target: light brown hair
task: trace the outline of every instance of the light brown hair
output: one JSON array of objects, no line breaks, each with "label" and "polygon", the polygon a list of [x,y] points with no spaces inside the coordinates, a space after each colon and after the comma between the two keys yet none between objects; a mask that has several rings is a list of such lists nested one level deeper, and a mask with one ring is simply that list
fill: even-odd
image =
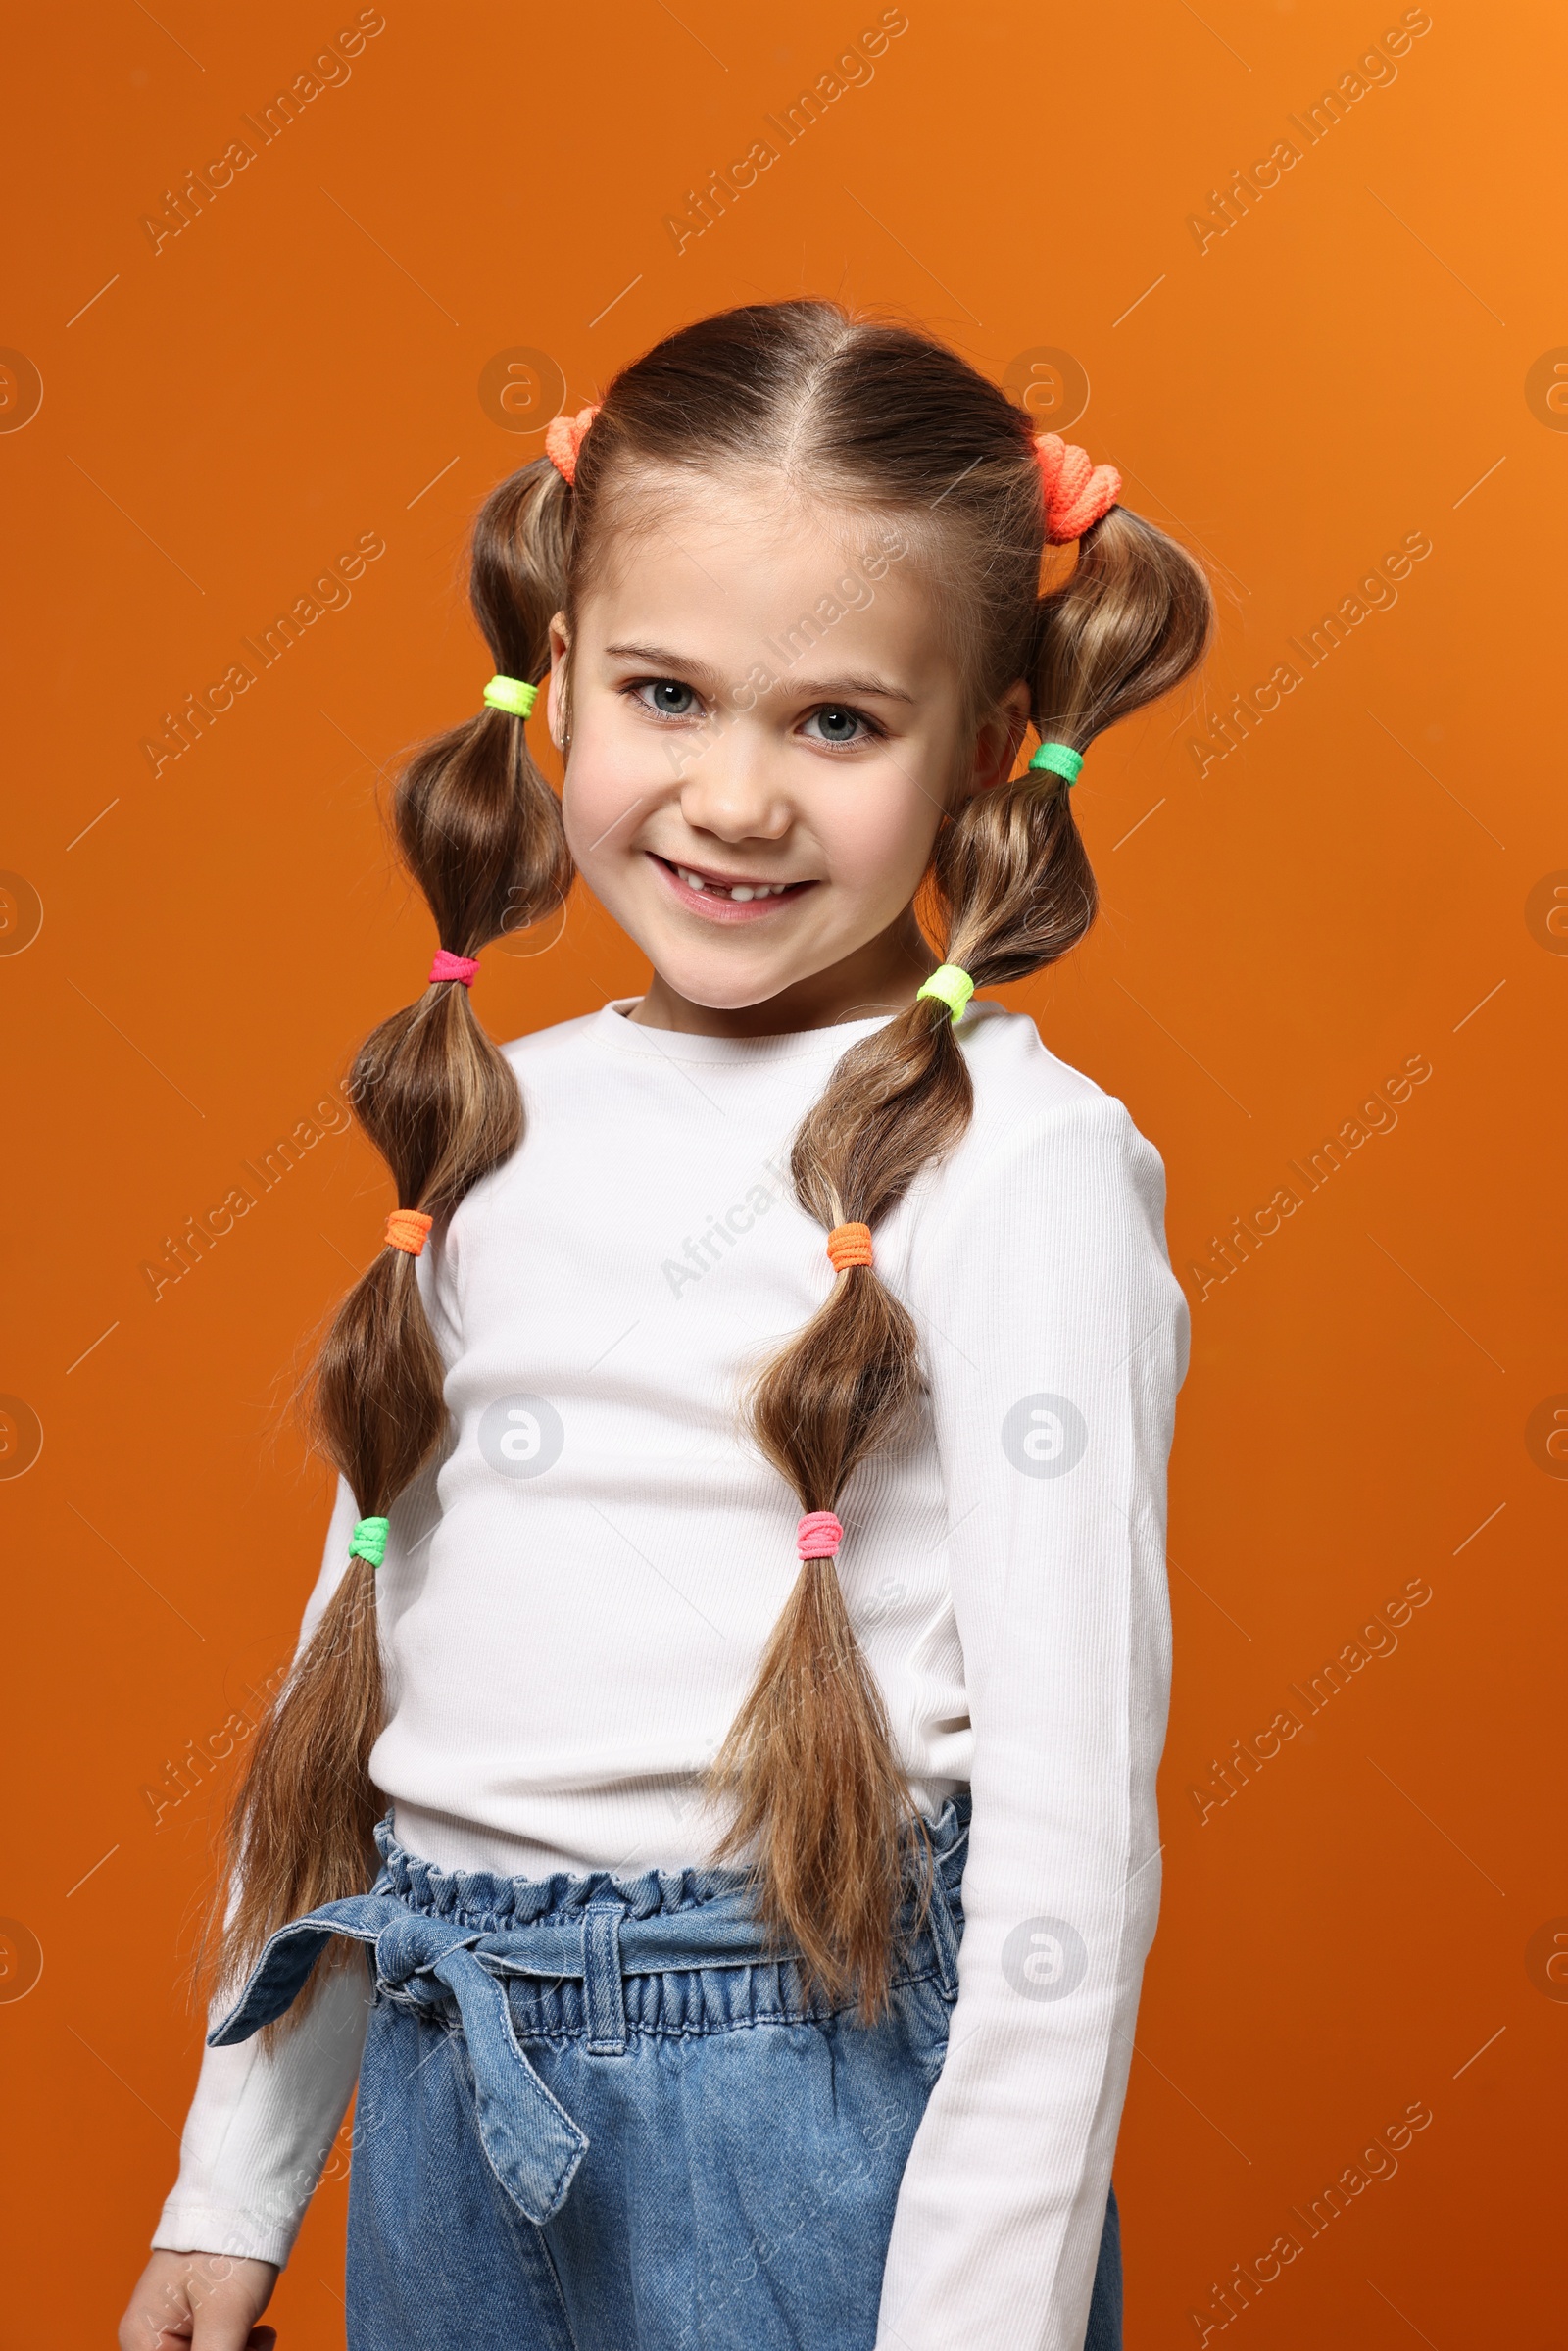
[{"label": "light brown hair", "polygon": [[[677,331],[616,376],[580,449],[572,486],[543,458],[502,482],[479,513],[472,549],[472,605],[501,673],[537,682],[548,670],[550,616],[572,616],[599,561],[639,512],[639,484],[775,468],[792,491],[904,532],[954,619],[970,719],[990,715],[1020,679],[1040,737],[1085,750],[1097,734],[1175,687],[1202,658],[1212,607],[1202,572],[1175,542],[1119,505],[1083,535],[1069,577],[1041,595],[1044,511],[1031,418],[940,341],[810,300],[733,310]],[[924,1835],[831,1559],[806,1562],[711,1775],[730,1816],[715,1857],[744,1855],[756,1873],[760,1913],[826,1993],[872,2017],[886,1997],[901,1891]],[[355,1559],[256,1740],[228,1829],[232,1896],[220,1969],[232,1981],[286,1919],[370,1883],[377,1800],[368,1769],[383,1707],[372,1569]],[[441,946],[465,955],[561,905],[571,878],[558,802],[530,759],[522,720],[488,710],[424,746],[398,780],[393,812],[400,849],[434,912]],[[875,1227],[967,1128],[973,1096],[962,1047],[945,1004],[921,999],[846,1053],[795,1140],[791,1168],[800,1203],[826,1228],[851,1219]],[[938,830],[930,878],[945,953],[983,988],[1024,978],[1067,953],[1093,922],[1097,888],[1062,780],[1031,772],[969,797]],[[351,1099],[396,1179],[398,1204],[447,1220],[470,1187],[518,1147],[523,1115],[511,1067],[476,1023],[463,986],[444,982],[374,1031],[354,1064]],[[922,1387],[916,1330],[873,1266],[849,1266],[806,1328],[761,1374],[747,1404],[750,1429],[807,1512],[835,1508],[858,1467],[906,1421]],[[367,1516],[383,1514],[446,1436],[442,1366],[407,1255],[385,1249],[343,1300],[315,1369],[314,1429]]]}]

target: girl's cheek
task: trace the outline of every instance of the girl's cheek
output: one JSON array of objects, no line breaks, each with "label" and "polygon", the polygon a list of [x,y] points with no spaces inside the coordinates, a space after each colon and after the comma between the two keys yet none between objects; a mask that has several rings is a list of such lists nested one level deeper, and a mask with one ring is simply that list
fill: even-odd
[{"label": "girl's cheek", "polygon": [[927,862],[939,820],[937,799],[910,782],[905,773],[882,777],[847,777],[844,786],[819,810],[817,829],[840,884],[871,893],[914,887]]},{"label": "girl's cheek", "polygon": [[568,842],[578,862],[587,870],[624,845],[631,810],[645,806],[628,783],[625,767],[592,748],[574,745],[563,791],[563,810]]}]

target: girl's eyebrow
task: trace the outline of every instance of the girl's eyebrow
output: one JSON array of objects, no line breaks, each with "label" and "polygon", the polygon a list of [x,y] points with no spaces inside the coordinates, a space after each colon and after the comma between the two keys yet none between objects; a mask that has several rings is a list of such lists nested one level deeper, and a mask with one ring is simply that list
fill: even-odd
[{"label": "girl's eyebrow", "polygon": [[877,697],[914,705],[916,696],[872,675],[855,675],[818,680],[801,680],[798,685],[801,691],[826,696],[835,695],[859,695]]},{"label": "girl's eyebrow", "polygon": [[[867,695],[913,705],[917,697],[873,675],[855,675],[818,680],[805,679],[794,681],[797,691],[827,697],[835,695]],[[706,663],[666,648],[638,644],[610,644],[604,649],[609,656],[638,661],[712,682],[717,676]]]},{"label": "girl's eyebrow", "polygon": [[716,675],[706,663],[666,648],[642,644],[611,644],[604,649],[609,656],[643,661],[652,666],[662,667],[711,679]]}]

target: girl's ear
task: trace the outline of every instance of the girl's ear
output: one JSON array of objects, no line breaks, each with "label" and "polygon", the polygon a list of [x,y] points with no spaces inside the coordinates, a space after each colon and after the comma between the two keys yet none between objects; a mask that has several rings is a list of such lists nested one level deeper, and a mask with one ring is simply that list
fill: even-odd
[{"label": "girl's ear", "polygon": [[563,706],[564,685],[564,671],[569,649],[564,613],[558,612],[552,618],[549,627],[551,668],[547,699],[547,723],[550,736],[558,751],[564,748],[564,721]]},{"label": "girl's ear", "polygon": [[970,796],[1008,779],[1030,722],[1031,700],[1029,687],[1021,680],[1013,684],[979,729],[967,790]]}]

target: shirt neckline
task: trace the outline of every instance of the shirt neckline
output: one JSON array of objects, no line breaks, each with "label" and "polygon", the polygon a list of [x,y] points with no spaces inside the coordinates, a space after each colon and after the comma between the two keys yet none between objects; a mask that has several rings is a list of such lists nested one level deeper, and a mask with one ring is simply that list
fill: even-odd
[{"label": "shirt neckline", "polygon": [[887,1024],[895,1015],[886,1013],[802,1032],[750,1039],[731,1039],[651,1028],[634,1023],[624,1016],[642,999],[631,997],[610,1001],[594,1018],[594,1040],[614,1053],[672,1063],[725,1064],[758,1067],[790,1060],[837,1058],[852,1045]]}]

